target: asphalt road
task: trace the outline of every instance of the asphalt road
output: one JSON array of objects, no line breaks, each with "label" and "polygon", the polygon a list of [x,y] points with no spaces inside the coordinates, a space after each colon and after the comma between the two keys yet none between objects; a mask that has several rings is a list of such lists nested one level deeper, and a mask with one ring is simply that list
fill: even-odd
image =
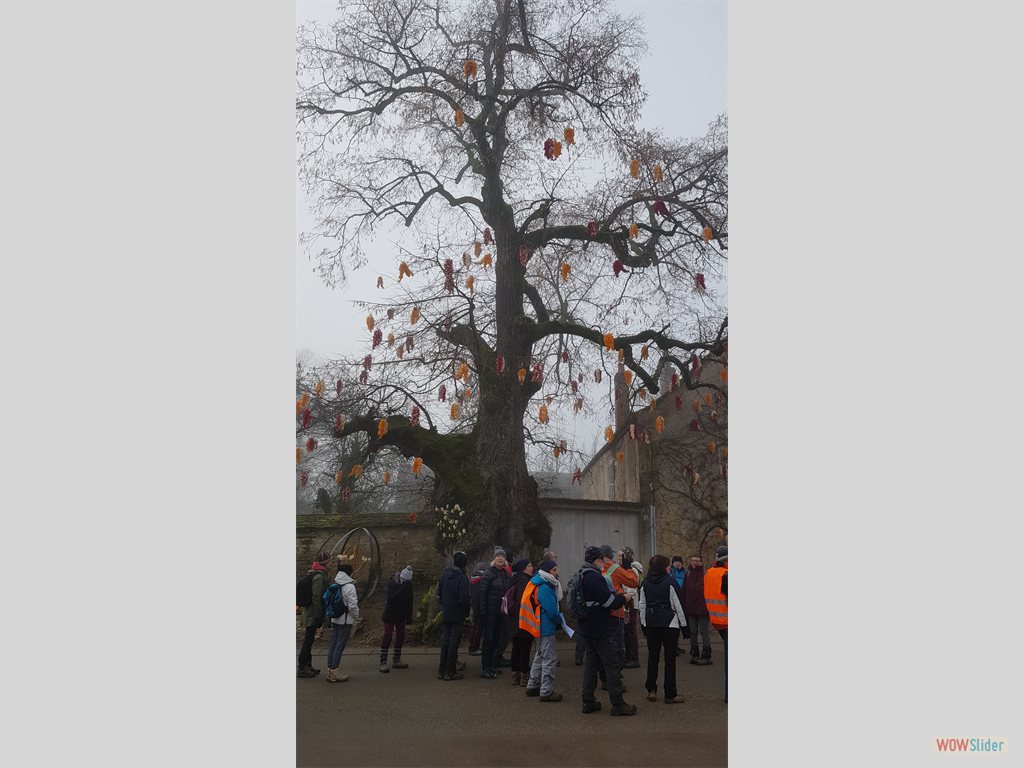
[{"label": "asphalt road", "polygon": [[564,768],[571,766],[610,766],[632,768],[727,766],[727,705],[724,701],[721,642],[712,643],[714,666],[690,666],[688,656],[678,659],[676,680],[685,704],[665,705],[661,699],[654,704],[644,698],[647,654],[641,638],[641,669],[625,669],[626,701],[637,706],[636,716],[610,717],[607,691],[596,690],[603,710],[586,715],[581,714],[582,667],[575,666],[571,641],[559,642],[555,688],[565,696],[560,703],[544,703],[511,685],[511,673],[506,667],[496,680],[479,679],[479,657],[469,657],[464,640],[459,659],[467,662],[466,677],[460,681],[437,681],[437,648],[406,648],[402,657],[411,667],[383,674],[378,671],[379,653],[355,646],[345,652],[341,667],[351,678],[345,683],[325,683],[327,642],[319,641],[314,647],[314,666],[323,670],[315,679],[297,679],[297,765],[363,767],[445,766],[449,767],[522,766]]}]

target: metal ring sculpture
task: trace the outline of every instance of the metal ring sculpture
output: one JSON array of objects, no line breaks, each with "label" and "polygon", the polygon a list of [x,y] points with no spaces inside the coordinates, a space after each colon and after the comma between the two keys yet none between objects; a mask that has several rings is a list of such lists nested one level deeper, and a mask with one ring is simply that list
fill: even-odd
[{"label": "metal ring sculpture", "polygon": [[381,560],[380,548],[377,538],[369,528],[353,528],[339,537],[332,546],[330,543],[339,533],[332,534],[320,548],[319,552],[328,552],[332,562],[337,565],[339,557],[353,567],[352,577],[356,584],[358,598],[361,602],[372,596],[380,580]]}]

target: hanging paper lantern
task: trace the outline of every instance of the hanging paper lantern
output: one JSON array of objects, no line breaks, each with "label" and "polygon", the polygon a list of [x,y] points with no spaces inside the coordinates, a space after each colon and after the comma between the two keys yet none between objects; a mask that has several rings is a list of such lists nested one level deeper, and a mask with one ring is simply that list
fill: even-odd
[{"label": "hanging paper lantern", "polygon": [[363,366],[365,370],[370,370],[372,366],[372,355],[366,355],[363,360]]},{"label": "hanging paper lantern", "polygon": [[709,406],[712,404],[712,395],[709,393],[705,395],[704,399],[704,403]]},{"label": "hanging paper lantern", "polygon": [[564,140],[567,145],[574,145],[575,142],[574,129],[573,127],[566,127],[563,132],[563,136]]},{"label": "hanging paper lantern", "polygon": [[497,374],[500,375],[503,373],[505,363],[503,355],[499,353],[496,358],[496,363],[495,365]]},{"label": "hanging paper lantern", "polygon": [[311,412],[309,408],[304,408],[301,414],[302,429],[306,429],[310,425],[311,421]]},{"label": "hanging paper lantern", "polygon": [[639,161],[637,158],[633,158],[630,163],[630,176],[634,178],[639,178]]},{"label": "hanging paper lantern", "polygon": [[578,392],[578,385],[577,381],[573,380],[571,383],[571,388],[572,394],[576,395]]},{"label": "hanging paper lantern", "polygon": [[438,395],[438,400],[442,402],[446,401],[446,387],[443,383],[439,388]]},{"label": "hanging paper lantern", "polygon": [[560,141],[554,140],[552,146],[552,159],[557,161],[562,151],[562,145]]},{"label": "hanging paper lantern", "polygon": [[464,391],[464,399],[467,400],[472,399],[473,395],[473,390],[467,387]]},{"label": "hanging paper lantern", "polygon": [[368,315],[366,319],[366,323],[368,330],[373,331],[375,322],[372,315]]},{"label": "hanging paper lantern", "polygon": [[655,164],[653,168],[653,177],[655,182],[663,182],[663,175],[662,168],[660,164]]},{"label": "hanging paper lantern", "polygon": [[617,462],[621,464],[624,460],[625,457],[623,452],[622,451],[618,451],[616,455],[616,458]]},{"label": "hanging paper lantern", "polygon": [[655,429],[656,433],[662,433],[664,429],[665,424],[665,420],[663,416],[658,416],[655,423]]},{"label": "hanging paper lantern", "polygon": [[405,350],[408,352],[412,352],[414,348],[414,342],[413,337],[410,333],[406,338],[405,345]]},{"label": "hanging paper lantern", "polygon": [[699,399],[694,399],[692,405],[695,412],[699,414],[703,405]]},{"label": "hanging paper lantern", "polygon": [[345,424],[345,419],[344,415],[339,414],[335,416],[334,427],[334,433],[336,437],[341,437]]},{"label": "hanging paper lantern", "polygon": [[405,349],[404,345],[400,345],[397,350],[397,356],[400,361],[404,358]]},{"label": "hanging paper lantern", "polygon": [[595,383],[600,384],[602,377],[602,372],[600,369],[596,369],[594,373],[594,377]]},{"label": "hanging paper lantern", "polygon": [[316,441],[313,437],[307,438],[306,445],[307,453],[312,453],[315,449],[317,445]]},{"label": "hanging paper lantern", "polygon": [[413,473],[418,476],[423,466],[423,462],[422,458],[415,457],[412,462],[411,468]]},{"label": "hanging paper lantern", "polygon": [[310,398],[308,393],[303,393],[300,398],[299,402],[300,408],[304,408],[308,405]]},{"label": "hanging paper lantern", "polygon": [[664,217],[669,217],[669,212],[665,203],[664,199],[660,196],[658,196],[655,201],[653,208],[654,213],[660,214]]},{"label": "hanging paper lantern", "polygon": [[521,266],[526,267],[530,257],[530,253],[526,245],[522,244],[519,248],[519,259]]},{"label": "hanging paper lantern", "polygon": [[702,292],[706,290],[704,275],[701,273],[697,273],[694,277],[696,290]]},{"label": "hanging paper lantern", "polygon": [[452,404],[450,410],[450,416],[452,420],[458,420],[460,415],[461,407],[457,404]]},{"label": "hanging paper lantern", "polygon": [[486,253],[488,254],[484,254],[481,264],[486,270],[492,266],[492,257],[490,253]]},{"label": "hanging paper lantern", "polygon": [[682,409],[683,403],[681,396],[676,395],[675,400],[675,407],[678,412]]},{"label": "hanging paper lantern", "polygon": [[707,242],[713,239],[714,234],[711,227],[705,226],[702,231],[702,237],[705,242]]},{"label": "hanging paper lantern", "polygon": [[372,341],[372,349],[374,349],[382,343],[382,332],[380,329],[376,329],[373,334]]},{"label": "hanging paper lantern", "polygon": [[453,265],[452,260],[450,258],[445,260],[443,266],[443,270],[445,278],[444,288],[450,295],[454,290]]},{"label": "hanging paper lantern", "polygon": [[336,484],[341,485],[344,480],[344,470],[340,469],[335,476]]},{"label": "hanging paper lantern", "polygon": [[641,360],[647,360],[649,357],[649,349],[648,345],[643,345],[641,349]]},{"label": "hanging paper lantern", "polygon": [[566,282],[568,277],[571,270],[571,265],[568,263],[563,263],[561,266],[561,274],[562,282]]},{"label": "hanging paper lantern", "polygon": [[723,383],[727,382],[727,370],[725,368],[721,369],[721,370],[719,375],[721,380]]},{"label": "hanging paper lantern", "polygon": [[383,473],[383,484],[385,485],[389,485],[391,478],[391,474],[388,470]]},{"label": "hanging paper lantern", "polygon": [[690,423],[690,431],[699,431],[700,427],[699,428],[699,423],[697,419],[692,419]]},{"label": "hanging paper lantern", "polygon": [[410,420],[411,424],[415,427],[419,426],[420,422],[420,411],[419,407],[414,405],[412,408]]},{"label": "hanging paper lantern", "polygon": [[343,381],[339,378],[336,383],[336,395],[340,395],[341,392],[343,387]]},{"label": "hanging paper lantern", "polygon": [[578,412],[582,410],[584,402],[582,398],[578,398],[574,404],[574,412]]},{"label": "hanging paper lantern", "polygon": [[457,127],[461,127],[464,122],[464,112],[460,109],[456,109],[454,116],[454,120]]},{"label": "hanging paper lantern", "polygon": [[539,412],[539,420],[541,424],[548,424],[548,409],[546,405],[541,405]]},{"label": "hanging paper lantern", "polygon": [[359,382],[364,385],[368,383],[368,370],[363,370],[360,374],[359,378]]},{"label": "hanging paper lantern", "polygon": [[464,63],[464,74],[467,79],[472,77],[476,77],[477,71],[477,62],[473,59],[467,59]]},{"label": "hanging paper lantern", "polygon": [[304,471],[300,473],[300,487],[304,488],[308,482],[308,473]]},{"label": "hanging paper lantern", "polygon": [[471,266],[471,258],[468,252],[464,252],[462,259],[464,268],[468,270]]},{"label": "hanging paper lantern", "polygon": [[524,368],[520,368],[517,372],[517,376],[520,384],[524,383],[528,371]]},{"label": "hanging paper lantern", "polygon": [[626,370],[622,373],[624,374],[625,383],[630,386],[633,376],[633,372],[630,370]]},{"label": "hanging paper lantern", "polygon": [[489,227],[485,227],[483,231],[483,241],[485,245],[490,244],[494,242],[491,230]]},{"label": "hanging paper lantern", "polygon": [[474,293],[475,278],[471,275],[471,276],[467,277],[466,286],[472,296]]},{"label": "hanging paper lantern", "polygon": [[613,263],[612,268],[613,266],[614,277],[618,278],[619,274],[623,271],[625,267],[623,262],[619,259],[616,259]]},{"label": "hanging paper lantern", "polygon": [[639,229],[637,223],[631,223],[629,226],[629,236],[633,239],[637,239],[639,234]]},{"label": "hanging paper lantern", "polygon": [[567,350],[563,350],[561,354],[561,359],[564,364],[568,364],[569,362],[569,355]]},{"label": "hanging paper lantern", "polygon": [[296,457],[297,463],[298,465],[301,461],[301,448],[296,448]]},{"label": "hanging paper lantern", "polygon": [[584,376],[583,372],[579,372],[578,375],[578,382],[582,384],[584,380]]},{"label": "hanging paper lantern", "polygon": [[544,147],[544,155],[546,159],[550,160],[554,160],[554,139],[549,138],[544,141],[543,149]]},{"label": "hanging paper lantern", "polygon": [[604,432],[604,435],[607,442],[611,443],[614,438],[614,431],[611,426],[607,426]]},{"label": "hanging paper lantern", "polygon": [[402,261],[399,268],[398,281],[400,283],[405,275],[411,277],[414,275],[413,274],[406,261]]},{"label": "hanging paper lantern", "polygon": [[352,493],[350,486],[345,486],[342,490],[341,495],[342,501],[346,503],[350,502]]},{"label": "hanging paper lantern", "polygon": [[543,378],[542,363],[537,362],[534,366],[532,372],[532,383],[541,383]]},{"label": "hanging paper lantern", "polygon": [[455,376],[456,380],[468,381],[469,370],[467,362],[461,362],[456,372]]},{"label": "hanging paper lantern", "polygon": [[315,386],[315,393],[317,397],[322,396],[324,389],[324,383],[322,380],[318,380]]},{"label": "hanging paper lantern", "polygon": [[587,230],[588,236],[592,238],[596,237],[597,231],[597,225],[595,221],[591,220],[587,226]]},{"label": "hanging paper lantern", "polygon": [[387,339],[387,343],[390,348],[394,345],[395,337],[393,333],[389,333]]},{"label": "hanging paper lantern", "polygon": [[611,351],[614,349],[614,337],[612,333],[604,333],[603,336],[603,343],[606,350]]},{"label": "hanging paper lantern", "polygon": [[382,418],[378,420],[378,430],[377,428],[378,439],[381,439],[387,434],[389,427],[387,419]]},{"label": "hanging paper lantern", "polygon": [[714,454],[717,449],[716,443],[713,441],[708,441],[707,446],[709,453]]}]

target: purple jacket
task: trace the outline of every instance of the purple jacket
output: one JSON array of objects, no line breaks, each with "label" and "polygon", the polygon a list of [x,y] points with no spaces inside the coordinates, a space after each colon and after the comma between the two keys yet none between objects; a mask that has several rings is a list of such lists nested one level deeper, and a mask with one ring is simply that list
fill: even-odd
[{"label": "purple jacket", "polygon": [[697,616],[709,616],[704,595],[704,570],[702,565],[696,568],[688,568],[683,584],[683,609],[686,614]]}]

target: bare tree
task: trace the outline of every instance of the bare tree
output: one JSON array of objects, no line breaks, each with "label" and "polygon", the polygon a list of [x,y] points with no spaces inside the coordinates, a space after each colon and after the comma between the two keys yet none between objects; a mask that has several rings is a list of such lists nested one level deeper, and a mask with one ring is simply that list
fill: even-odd
[{"label": "bare tree", "polygon": [[714,284],[723,271],[728,242],[726,119],[714,121],[706,137],[685,143],[635,128],[645,95],[635,66],[645,47],[639,20],[616,15],[609,0],[565,0],[555,14],[519,1],[366,0],[341,6],[339,19],[328,27],[302,27],[298,38],[300,176],[315,204],[318,227],[304,238],[324,280],[335,285],[366,264],[365,241],[397,224],[409,228],[415,241],[399,254],[387,301],[367,306],[371,348],[361,364],[360,400],[348,403],[339,439],[362,432],[368,456],[388,446],[429,466],[437,480],[436,502],[457,502],[476,516],[479,548],[494,540],[516,549],[547,544],[551,528],[539,509],[536,484],[527,471],[527,442],[543,442],[553,451],[568,450],[549,422],[549,410],[587,408],[586,391],[621,358],[641,387],[654,394],[666,365],[685,373],[692,352],[722,350],[728,322],[718,303]]}]

